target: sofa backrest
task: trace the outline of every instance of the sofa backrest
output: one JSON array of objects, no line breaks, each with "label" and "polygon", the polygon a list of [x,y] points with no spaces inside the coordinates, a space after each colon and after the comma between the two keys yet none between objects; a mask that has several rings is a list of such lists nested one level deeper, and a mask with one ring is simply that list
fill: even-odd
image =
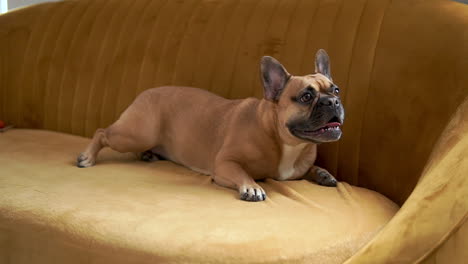
[{"label": "sofa backrest", "polygon": [[346,113],[343,138],[337,143],[320,145],[319,162],[342,180],[379,191],[401,204],[413,189],[435,142],[454,111],[468,93],[468,5],[447,0],[365,0],[353,1],[323,0],[299,1],[261,0],[120,0],[79,0],[42,4],[17,10],[0,16],[0,118],[19,127],[38,128],[89,136],[98,128],[110,125],[141,91],[153,87],[170,84],[200,87],[229,98],[261,97],[263,92],[259,81],[259,61],[262,55],[272,55],[284,64],[290,73],[297,75],[312,73],[314,69],[314,53],[322,47],[330,54],[333,79],[341,87]]}]

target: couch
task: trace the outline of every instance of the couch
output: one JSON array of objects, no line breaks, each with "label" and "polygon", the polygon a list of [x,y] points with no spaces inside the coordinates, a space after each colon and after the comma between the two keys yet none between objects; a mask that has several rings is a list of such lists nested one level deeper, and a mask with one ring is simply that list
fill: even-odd
[{"label": "couch", "polygon": [[[25,7],[0,15],[0,119],[16,127],[0,134],[0,264],[45,263],[432,263],[467,263],[468,252],[468,8],[465,4],[447,0],[341,0],[262,0],[68,0]],[[340,86],[346,114],[342,140],[319,146],[318,164],[331,172],[339,181],[337,188],[323,187],[305,180],[281,182],[267,179],[259,184],[269,193],[266,202],[250,203],[239,200],[237,192],[216,186],[210,178],[167,161],[143,163],[132,153],[118,153],[108,149],[103,151],[94,167],[80,170],[74,163],[96,129],[110,125],[142,90],[169,84],[199,87],[229,98],[262,97],[259,75],[259,59],[264,55],[273,56],[281,61],[291,73],[298,75],[312,73],[315,53],[320,47],[330,54],[333,79]]]}]

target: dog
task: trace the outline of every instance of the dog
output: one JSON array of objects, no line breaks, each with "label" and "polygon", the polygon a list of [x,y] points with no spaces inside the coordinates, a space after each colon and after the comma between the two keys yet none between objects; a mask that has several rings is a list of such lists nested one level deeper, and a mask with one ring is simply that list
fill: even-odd
[{"label": "dog", "polygon": [[240,199],[248,201],[262,201],[266,199],[266,193],[255,180],[270,178],[282,181],[300,179],[307,176],[322,186],[337,186],[337,180],[326,170],[314,165],[317,153],[317,144],[339,140],[342,134],[341,126],[344,120],[344,109],[339,96],[339,87],[332,81],[328,54],[322,49],[315,54],[315,74],[296,76],[289,74],[283,65],[272,57],[266,56],[261,59],[260,71],[264,92],[264,99],[251,98],[234,100],[226,99],[204,90],[190,87],[167,86],[149,89],[141,93],[121,115],[117,121],[105,129],[97,129],[91,142],[77,160],[77,167],[88,167],[94,165],[99,151],[104,147],[109,147],[119,152],[131,152],[140,153],[143,160],[154,161],[164,158],[204,174],[210,175],[216,184],[239,191]]}]

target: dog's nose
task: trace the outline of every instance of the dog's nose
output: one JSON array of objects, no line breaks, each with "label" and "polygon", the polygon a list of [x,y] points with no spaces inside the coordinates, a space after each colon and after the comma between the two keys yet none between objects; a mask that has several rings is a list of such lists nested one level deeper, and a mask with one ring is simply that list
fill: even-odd
[{"label": "dog's nose", "polygon": [[335,106],[335,107],[339,106],[340,102],[339,101],[336,97],[323,97],[319,102],[320,105],[325,106]]}]

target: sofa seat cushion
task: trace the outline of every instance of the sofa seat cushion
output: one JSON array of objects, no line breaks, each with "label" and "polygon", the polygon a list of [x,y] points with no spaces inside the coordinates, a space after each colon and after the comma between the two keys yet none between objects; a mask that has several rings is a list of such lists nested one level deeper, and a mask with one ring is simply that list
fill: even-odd
[{"label": "sofa seat cushion", "polygon": [[76,168],[75,158],[90,140],[82,137],[41,130],[14,129],[0,134],[0,263],[43,263],[50,263],[54,258],[59,263],[291,263],[340,263],[349,257],[373,237],[399,209],[393,202],[376,192],[340,182],[337,188],[323,187],[305,180],[282,182],[267,180],[259,184],[267,191],[268,199],[264,202],[247,202],[239,200],[237,191],[220,187],[210,181],[210,177],[192,171],[167,161],[148,163],[137,160],[134,154],[121,154],[105,148],[101,153],[96,166],[88,168]]}]

